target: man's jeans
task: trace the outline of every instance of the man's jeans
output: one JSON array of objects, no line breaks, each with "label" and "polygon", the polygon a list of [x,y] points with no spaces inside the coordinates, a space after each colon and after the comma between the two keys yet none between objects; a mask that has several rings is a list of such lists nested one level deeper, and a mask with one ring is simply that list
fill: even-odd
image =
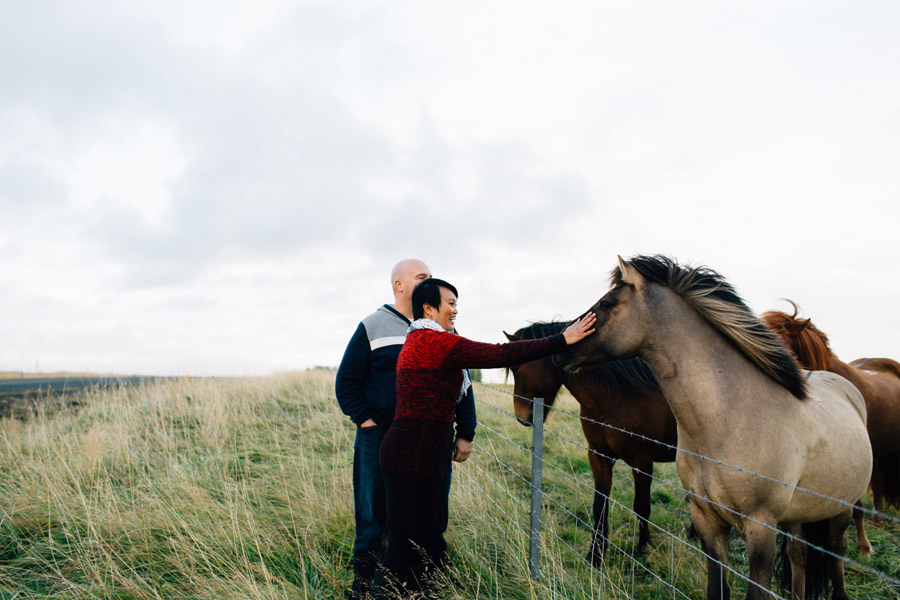
[{"label": "man's jeans", "polygon": [[[379,461],[379,448],[389,426],[380,424],[372,427],[362,428],[358,427],[354,447],[353,481],[356,533],[353,550],[354,572],[356,577],[362,579],[371,579],[384,554],[387,516],[385,494],[385,484]],[[444,544],[442,535],[448,524],[448,509],[451,469],[447,468],[446,493],[442,500],[440,530],[440,543]]]},{"label": "man's jeans", "polygon": [[379,448],[389,425],[380,425],[364,428],[358,427],[354,448],[353,481],[356,533],[353,552],[354,564],[354,572],[358,578],[371,579],[374,575],[375,569],[382,558],[384,550],[384,538],[386,526],[385,485],[379,462]]}]

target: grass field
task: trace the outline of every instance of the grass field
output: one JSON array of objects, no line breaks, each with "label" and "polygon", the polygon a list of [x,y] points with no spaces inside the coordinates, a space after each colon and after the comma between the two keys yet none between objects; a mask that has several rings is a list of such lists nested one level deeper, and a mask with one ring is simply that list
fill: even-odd
[{"label": "grass field", "polygon": [[[0,419],[0,599],[49,598],[162,599],[343,598],[351,581],[350,561],[353,533],[350,476],[354,429],[335,404],[332,371],[317,370],[265,378],[178,380],[86,392],[79,408],[41,411],[31,420]],[[651,553],[637,562],[629,558],[636,536],[635,521],[623,507],[612,509],[612,544],[601,570],[591,570],[581,558],[588,546],[591,487],[586,451],[549,433],[545,441],[546,460],[545,486],[542,576],[539,584],[530,579],[527,558],[528,490],[530,431],[510,419],[511,399],[502,392],[478,386],[479,430],[475,455],[454,471],[449,537],[451,566],[442,579],[443,597],[451,599],[493,598],[534,599],[674,597],[668,583],[690,598],[703,597],[705,570],[695,542],[684,542],[688,520],[685,493],[661,483],[654,484],[652,521],[677,537],[655,530]],[[876,555],[862,564],[900,579],[900,526],[892,522],[885,528],[868,527]],[[847,575],[853,597],[894,600],[899,590],[851,566]],[[584,443],[577,418],[555,413],[548,421],[548,429],[575,442]],[[624,506],[631,507],[631,478],[626,469],[619,467],[613,496]],[[744,543],[734,536],[731,560],[738,572],[746,572]],[[660,465],[656,475],[675,486],[678,481],[673,465]],[[557,401],[568,411],[578,412],[570,396]],[[735,598],[742,596],[743,584],[733,577]]]}]

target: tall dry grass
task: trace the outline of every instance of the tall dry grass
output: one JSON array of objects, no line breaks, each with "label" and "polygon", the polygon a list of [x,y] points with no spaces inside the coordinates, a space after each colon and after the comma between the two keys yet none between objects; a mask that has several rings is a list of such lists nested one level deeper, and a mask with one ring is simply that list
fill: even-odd
[{"label": "tall dry grass", "polygon": [[[343,598],[349,585],[353,527],[351,481],[353,427],[336,406],[332,371],[315,370],[266,378],[228,379],[187,379],[85,392],[81,409],[42,413],[27,421],[0,419],[0,599],[39,598],[182,599]],[[701,597],[704,581],[702,557],[684,543],[654,531],[653,552],[636,563],[629,558],[636,536],[634,519],[624,507],[612,509],[612,548],[600,570],[590,570],[580,557],[588,548],[591,499],[590,471],[585,450],[549,433],[545,443],[547,463],[545,488],[542,575],[539,583],[529,578],[527,511],[530,431],[510,419],[511,398],[500,391],[479,387],[477,451],[469,462],[455,467],[449,532],[450,567],[440,580],[443,597],[454,599],[489,598],[534,599],[673,597],[665,582],[673,583],[689,597]],[[684,495],[658,484],[654,486],[653,520],[683,538],[687,522]],[[873,534],[873,541],[891,572],[899,571],[896,527]],[[558,436],[583,443],[578,420],[557,414],[547,424]],[[851,585],[862,585],[867,598],[894,598],[888,585],[850,573]],[[617,468],[614,497],[625,506],[631,505],[631,481],[626,469]],[[742,570],[742,543],[735,538],[733,563]],[[659,469],[660,478],[678,484],[672,465]],[[570,397],[558,400],[570,412],[578,408]]]},{"label": "tall dry grass", "polygon": [[333,408],[332,374],[323,371],[261,379],[206,380],[194,379],[91,392],[81,411],[39,416],[30,422],[3,420],[0,427],[0,593],[10,598],[332,598],[344,587],[351,535],[349,466],[346,448],[351,444],[350,432]]}]

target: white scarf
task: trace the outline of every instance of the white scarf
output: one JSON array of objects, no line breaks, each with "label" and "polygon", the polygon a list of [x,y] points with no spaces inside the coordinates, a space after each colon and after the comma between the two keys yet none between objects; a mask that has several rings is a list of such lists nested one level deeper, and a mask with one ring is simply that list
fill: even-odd
[{"label": "white scarf", "polygon": [[[408,333],[417,330],[424,329],[428,329],[448,333],[442,326],[432,319],[423,318],[412,321],[408,329]],[[461,402],[462,398],[466,395],[468,390],[471,386],[471,381],[467,369],[462,369],[463,377],[463,382],[459,397],[457,399],[457,404]]]}]

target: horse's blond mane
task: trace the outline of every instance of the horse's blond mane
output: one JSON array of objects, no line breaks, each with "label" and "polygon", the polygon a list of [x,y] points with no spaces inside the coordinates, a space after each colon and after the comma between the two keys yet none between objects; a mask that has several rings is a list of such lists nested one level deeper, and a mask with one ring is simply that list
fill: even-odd
[{"label": "horse's blond mane", "polygon": [[[805,381],[795,361],[779,338],[763,324],[738,295],[732,285],[716,272],[704,266],[684,266],[665,256],[636,256],[628,261],[646,280],[667,287],[680,296],[708,322],[728,339],[753,363],[767,375],[801,399],[806,396]],[[612,273],[612,284],[617,285],[623,283],[621,271],[617,266]]]}]

